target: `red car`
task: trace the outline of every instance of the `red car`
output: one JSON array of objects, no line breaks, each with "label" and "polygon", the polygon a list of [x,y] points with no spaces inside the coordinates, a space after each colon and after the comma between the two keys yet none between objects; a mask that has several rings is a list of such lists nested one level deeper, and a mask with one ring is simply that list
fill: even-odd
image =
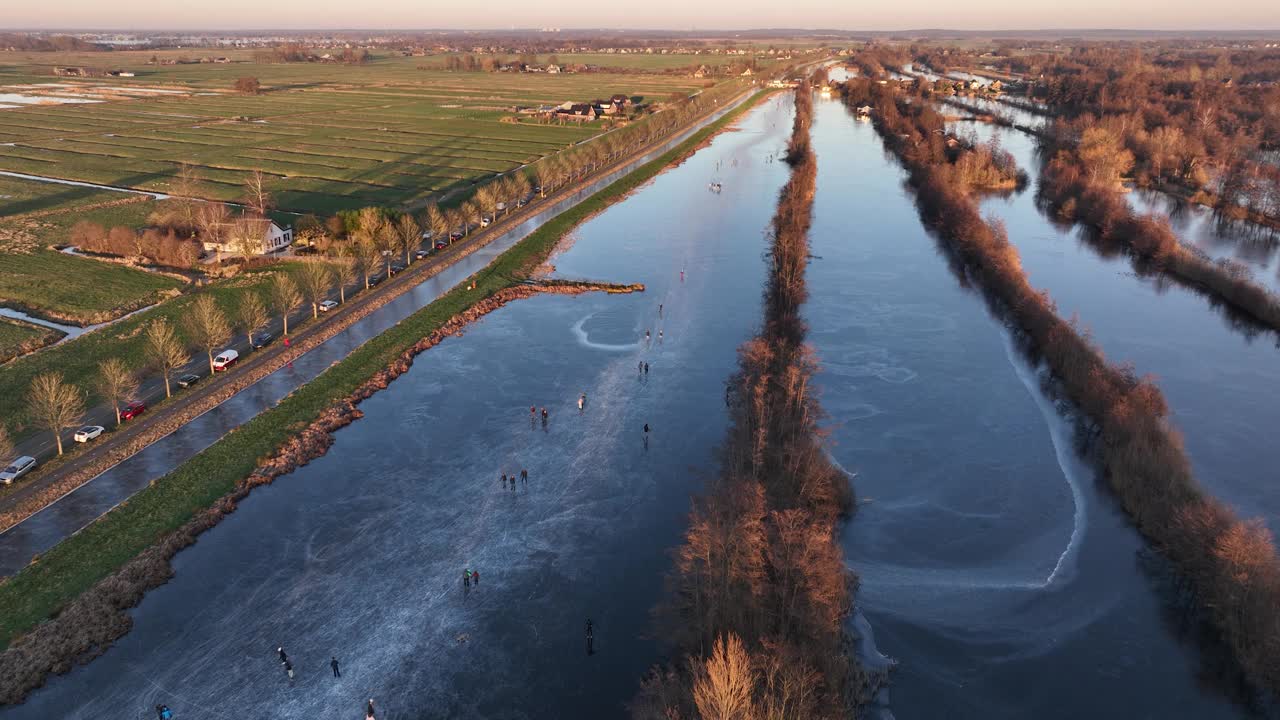
[{"label": "red car", "polygon": [[142,402],[134,402],[127,405],[121,412],[121,419],[126,421],[134,418],[142,414],[146,411],[146,404]]}]

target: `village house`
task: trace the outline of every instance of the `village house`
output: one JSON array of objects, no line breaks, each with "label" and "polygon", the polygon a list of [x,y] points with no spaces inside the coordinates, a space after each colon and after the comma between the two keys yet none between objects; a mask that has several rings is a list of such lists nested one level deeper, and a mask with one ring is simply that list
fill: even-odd
[{"label": "village house", "polygon": [[561,73],[561,68],[559,65],[551,64],[546,67],[546,72],[549,74],[557,74]]},{"label": "village house", "polygon": [[693,74],[694,79],[701,79],[706,77],[710,74],[710,70],[708,69],[706,65],[701,65]]},{"label": "village house", "polygon": [[[255,233],[261,236],[262,240],[261,249],[255,251],[254,254],[267,254],[279,251],[291,245],[294,238],[293,227],[283,228],[275,222],[268,219],[259,219],[254,221]],[[225,228],[221,235],[223,239],[219,241],[203,241],[203,246],[206,251],[240,253],[240,248],[232,232],[232,228]]]}]

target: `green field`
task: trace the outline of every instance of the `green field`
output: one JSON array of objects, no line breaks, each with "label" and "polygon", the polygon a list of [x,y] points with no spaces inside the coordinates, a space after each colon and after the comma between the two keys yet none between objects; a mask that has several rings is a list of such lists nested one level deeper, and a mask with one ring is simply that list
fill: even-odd
[{"label": "green field", "polygon": [[[585,127],[501,122],[510,106],[583,102],[620,93],[661,101],[675,92],[690,93],[704,84],[686,75],[639,71],[570,74],[449,72],[433,69],[442,59],[388,56],[363,65],[237,63],[184,65],[146,65],[150,52],[115,52],[107,54],[0,53],[0,84],[37,81],[99,86],[171,90],[179,94],[85,104],[39,105],[0,110],[0,170],[167,192],[180,162],[195,164],[206,184],[201,194],[214,199],[236,200],[244,177],[256,168],[268,173],[280,208],[325,214],[372,204],[399,206],[518,167],[600,133],[600,121]],[[49,77],[52,65],[77,64],[134,69],[138,77],[84,80]],[[582,56],[581,62],[620,58],[654,70],[671,61],[671,56]],[[265,92],[252,97],[230,91],[240,76],[259,77]]]},{"label": "green field", "polygon": [[39,182],[0,175],[0,218],[10,218],[17,215],[59,213],[87,206],[118,202],[134,197],[128,194],[92,188]]},{"label": "green field", "polygon": [[476,275],[476,290],[454,289],[363,345],[342,361],[156,482],[67,540],[0,585],[0,648],[52,615],[85,590],[230,491],[266,457],[338,399],[344,397],[411,346],[474,303],[527,277],[527,271],[546,257],[558,241],[575,226],[634,190],[750,108],[762,93],[651,162],[620,179],[582,203],[556,217],[497,258],[490,266]]},{"label": "green field", "polygon": [[34,316],[81,325],[102,322],[158,301],[182,286],[181,282],[173,278],[113,264],[69,255],[40,247],[30,252],[0,253],[0,304],[22,310]]},{"label": "green field", "polygon": [[61,332],[22,322],[14,321],[0,316],[0,364],[4,363],[13,358],[27,353],[56,341],[63,336]]}]

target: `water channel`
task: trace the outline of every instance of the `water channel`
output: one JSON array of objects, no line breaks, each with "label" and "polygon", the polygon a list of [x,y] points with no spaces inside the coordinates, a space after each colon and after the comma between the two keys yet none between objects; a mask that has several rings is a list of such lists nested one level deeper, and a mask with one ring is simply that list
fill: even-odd
[{"label": "water channel", "polygon": [[871,124],[854,120],[838,101],[820,104],[813,132],[819,167],[808,314],[813,342],[822,363],[822,401],[830,417],[833,455],[857,477],[861,506],[845,535],[846,557],[863,580],[859,596],[882,652],[898,660],[889,703],[897,718],[1239,717],[1242,713],[1215,689],[1200,686],[1201,656],[1170,628],[1149,554],[1087,464],[1074,453],[1071,426],[1041,390],[1037,374],[1012,347],[1003,323],[991,316],[977,292],[964,288],[920,223],[897,162],[886,156]]}]

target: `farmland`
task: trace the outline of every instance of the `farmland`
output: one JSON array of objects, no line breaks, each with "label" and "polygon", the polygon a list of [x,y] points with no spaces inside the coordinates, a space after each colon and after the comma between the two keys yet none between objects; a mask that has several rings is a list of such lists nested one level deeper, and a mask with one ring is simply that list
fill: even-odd
[{"label": "farmland", "polygon": [[9,360],[55,341],[63,335],[58,331],[0,317],[0,365]]},{"label": "farmland", "polygon": [[[117,52],[109,56],[0,54],[0,83],[53,82],[50,66],[78,61],[132,70],[138,77],[89,80],[56,79],[71,93],[89,86],[139,88],[151,96],[73,104],[40,104],[0,110],[0,170],[166,192],[181,162],[194,165],[203,181],[201,194],[211,199],[235,200],[246,173],[259,169],[271,176],[271,188],[281,209],[322,214],[369,205],[402,205],[518,167],[598,134],[601,122],[586,127],[503,122],[512,106],[581,102],[620,93],[661,101],[674,92],[693,92],[703,84],[685,75],[643,71],[570,74],[449,72],[438,69],[440,58],[386,57],[362,65],[234,63],[182,65],[147,65],[151,53]],[[263,93],[247,96],[231,91],[237,77],[258,77]],[[671,58],[622,58],[670,62]]]}]

